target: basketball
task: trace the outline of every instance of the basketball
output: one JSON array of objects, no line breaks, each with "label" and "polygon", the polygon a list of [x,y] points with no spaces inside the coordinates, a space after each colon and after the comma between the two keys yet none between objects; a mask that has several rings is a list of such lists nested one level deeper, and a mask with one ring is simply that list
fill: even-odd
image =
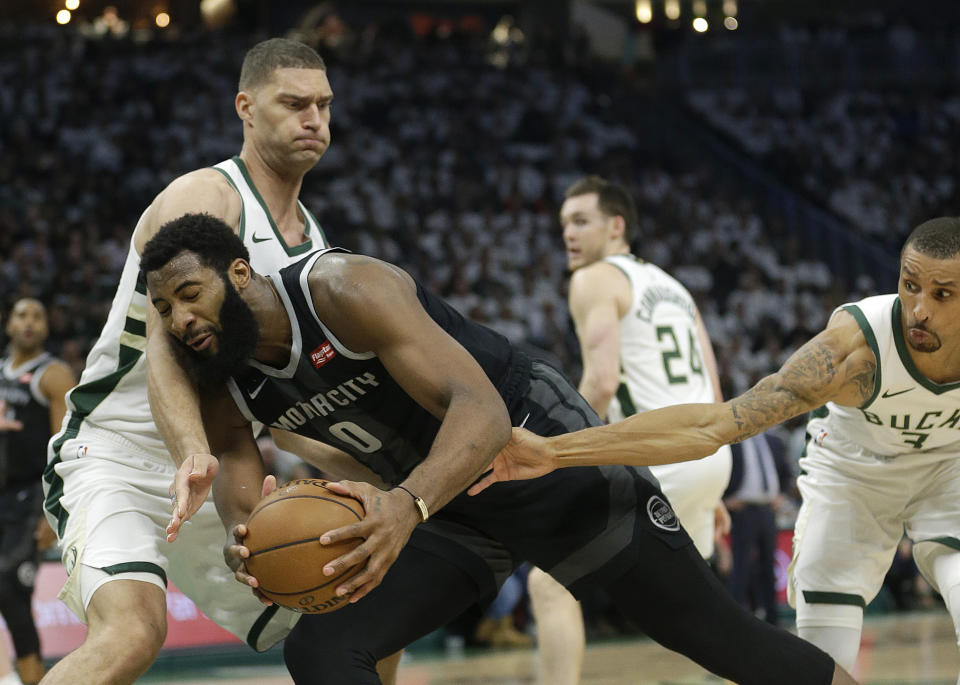
[{"label": "basketball", "polygon": [[327,613],[348,604],[349,596],[337,597],[335,593],[337,587],[360,570],[352,566],[337,576],[325,576],[322,571],[325,564],[349,552],[363,541],[359,538],[322,546],[318,540],[324,533],[361,520],[364,515],[363,505],[355,499],[337,494],[327,489],[327,481],[314,479],[300,479],[289,482],[263,498],[254,509],[247,522],[248,533],[244,541],[251,554],[245,561],[247,572],[259,580],[259,589],[268,598],[278,604],[303,613]]}]

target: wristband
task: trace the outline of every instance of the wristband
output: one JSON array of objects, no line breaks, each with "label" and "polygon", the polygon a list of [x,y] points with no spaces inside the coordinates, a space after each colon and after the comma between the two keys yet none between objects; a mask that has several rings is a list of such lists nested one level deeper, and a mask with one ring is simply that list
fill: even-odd
[{"label": "wristband", "polygon": [[402,485],[397,485],[396,487],[408,493],[412,497],[421,517],[421,522],[426,522],[430,516],[425,501],[421,498]]}]

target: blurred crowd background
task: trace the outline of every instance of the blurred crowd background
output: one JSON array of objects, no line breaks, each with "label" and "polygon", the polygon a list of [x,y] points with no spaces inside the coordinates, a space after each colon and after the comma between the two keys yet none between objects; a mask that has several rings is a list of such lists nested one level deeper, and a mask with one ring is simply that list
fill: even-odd
[{"label": "blurred crowd background", "polygon": [[[726,396],[741,392],[781,364],[796,347],[822,328],[836,305],[895,288],[899,244],[914,225],[933,216],[957,213],[960,134],[960,3],[938,0],[907,4],[893,1],[659,0],[632,2],[262,2],[257,0],[81,1],[65,24],[59,2],[5,0],[0,11],[0,310],[22,296],[38,297],[50,307],[50,348],[79,371],[105,319],[139,214],[165,184],[184,172],[228,158],[240,149],[241,129],[232,106],[240,63],[246,48],[271,35],[291,35],[314,45],[327,62],[334,98],[331,148],[306,179],[301,196],[334,244],[399,264],[473,318],[556,363],[573,379],[579,378],[579,353],[567,311],[565,258],[557,214],[566,185],[585,174],[601,174],[630,188],[642,216],[634,252],[673,273],[695,294],[715,346]],[[794,458],[802,445],[802,421],[783,430]]]}]

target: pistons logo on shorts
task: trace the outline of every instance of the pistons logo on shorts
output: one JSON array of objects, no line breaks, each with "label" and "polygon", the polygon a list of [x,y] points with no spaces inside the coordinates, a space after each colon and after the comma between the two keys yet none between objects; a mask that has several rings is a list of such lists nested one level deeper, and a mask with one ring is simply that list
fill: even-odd
[{"label": "pistons logo on shorts", "polygon": [[329,341],[325,341],[310,353],[310,359],[315,368],[319,369],[321,367],[331,359],[336,356],[336,352]]},{"label": "pistons logo on shorts", "polygon": [[675,532],[680,530],[680,523],[671,506],[660,496],[654,495],[648,500],[646,508],[649,518],[654,525],[663,530],[671,532]]}]

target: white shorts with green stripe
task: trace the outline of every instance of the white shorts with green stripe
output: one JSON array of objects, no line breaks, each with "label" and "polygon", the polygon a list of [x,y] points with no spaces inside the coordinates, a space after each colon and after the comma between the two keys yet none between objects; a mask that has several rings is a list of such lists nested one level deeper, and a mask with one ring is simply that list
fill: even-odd
[{"label": "white shorts with green stripe", "polygon": [[45,477],[45,508],[52,525],[61,533],[63,561],[69,577],[59,596],[84,623],[87,607],[97,589],[111,580],[128,579],[151,583],[165,590],[168,578],[209,618],[260,652],[285,638],[300,616],[292,611],[262,605],[246,587],[237,582],[224,561],[222,549],[227,536],[211,498],[183,527],[175,543],[167,543],[165,529],[170,517],[171,502],[168,490],[176,473],[172,462],[141,452],[118,435],[81,425],[75,436],[54,443],[51,465]]},{"label": "white shorts with green stripe", "polygon": [[[803,499],[795,528],[793,557],[788,592],[791,605],[798,608],[798,625],[802,624],[807,607],[844,605],[864,608],[878,593],[904,533],[914,542],[914,555],[927,580],[936,585],[926,561],[933,551],[960,550],[960,459],[949,459],[928,463],[893,458],[878,458],[871,464],[860,454],[855,461],[811,441],[800,464],[802,471],[797,483]],[[803,593],[804,603],[797,607],[796,593]]]}]

